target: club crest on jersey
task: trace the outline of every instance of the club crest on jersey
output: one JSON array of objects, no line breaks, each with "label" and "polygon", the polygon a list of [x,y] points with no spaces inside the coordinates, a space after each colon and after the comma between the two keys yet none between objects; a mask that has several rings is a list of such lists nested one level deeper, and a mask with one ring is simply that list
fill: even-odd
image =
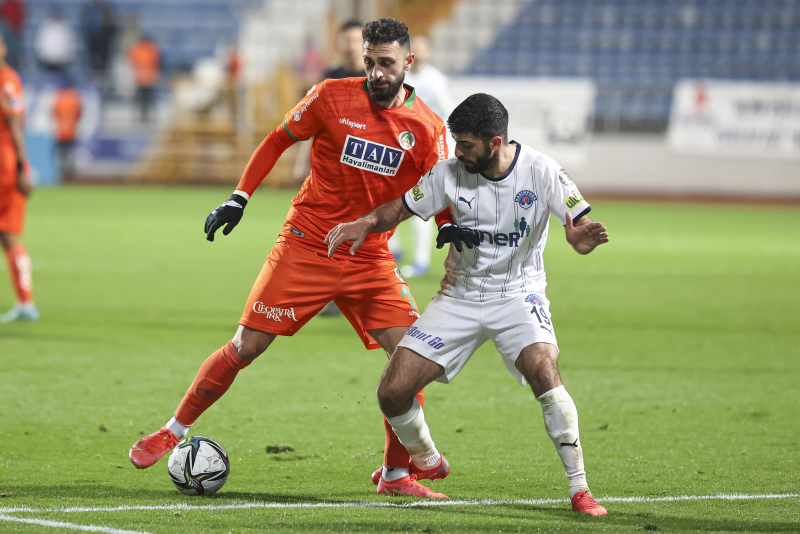
[{"label": "club crest on jersey", "polygon": [[544,301],[542,297],[541,297],[537,294],[530,294],[525,298],[525,302],[531,303],[535,306],[542,306],[544,305]]},{"label": "club crest on jersey", "polygon": [[537,199],[537,197],[532,191],[528,190],[523,190],[516,195],[515,200],[523,209],[529,209]]},{"label": "club crest on jersey", "polygon": [[353,167],[388,176],[395,176],[400,166],[404,155],[403,151],[371,141],[348,135],[341,155],[340,162]]},{"label": "club crest on jersey", "polygon": [[401,133],[398,138],[400,145],[404,150],[409,150],[414,147],[415,143],[415,137],[412,132],[407,130]]}]

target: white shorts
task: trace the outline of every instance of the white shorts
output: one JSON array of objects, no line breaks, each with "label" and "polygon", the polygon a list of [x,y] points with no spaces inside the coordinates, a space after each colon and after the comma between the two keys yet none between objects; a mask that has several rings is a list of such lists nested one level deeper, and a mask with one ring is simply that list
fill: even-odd
[{"label": "white shorts", "polygon": [[442,295],[435,295],[420,318],[416,320],[399,344],[444,367],[445,373],[436,380],[447,384],[455,377],[479,347],[491,339],[502,356],[506,366],[517,381],[523,386],[528,383],[517,369],[515,363],[523,348],[535,343],[549,343],[558,347],[549,310],[549,302],[543,293],[533,293],[493,300],[483,303],[466,301]]}]

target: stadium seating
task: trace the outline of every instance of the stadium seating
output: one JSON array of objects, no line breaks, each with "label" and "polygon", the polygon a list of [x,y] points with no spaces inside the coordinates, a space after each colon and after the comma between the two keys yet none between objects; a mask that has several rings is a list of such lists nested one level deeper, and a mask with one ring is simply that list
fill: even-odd
[{"label": "stadium seating", "polygon": [[[438,57],[438,64],[454,73],[482,75],[559,76],[591,77],[598,84],[595,129],[622,131],[664,131],[668,119],[673,84],[680,78],[712,78],[746,80],[797,81],[800,75],[800,3],[780,0],[684,0],[673,2],[650,0],[539,0],[521,5],[514,19],[493,33],[492,42],[477,49],[469,60],[444,50]],[[465,16],[465,31],[474,32],[476,26],[467,24]],[[488,14],[481,22],[492,19]]]},{"label": "stadium seating", "polygon": [[[107,0],[113,10],[118,26],[123,15],[136,14],[142,32],[152,37],[162,52],[162,67],[166,73],[188,71],[198,58],[213,55],[219,42],[237,42],[240,18],[244,10],[265,4],[263,0]],[[88,0],[27,0],[28,12],[24,33],[23,54],[28,59],[23,70],[33,70],[33,43],[38,27],[56,9],[60,10],[75,32],[80,35],[81,13]],[[77,45],[77,68],[74,74],[81,76],[85,71],[85,44],[79,37]]]}]

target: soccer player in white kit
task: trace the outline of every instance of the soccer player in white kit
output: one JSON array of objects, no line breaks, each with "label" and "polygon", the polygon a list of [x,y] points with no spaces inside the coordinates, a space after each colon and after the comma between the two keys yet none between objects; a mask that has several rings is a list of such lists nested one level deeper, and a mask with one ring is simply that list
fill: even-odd
[{"label": "soccer player in white kit", "polygon": [[446,272],[441,289],[400,342],[376,390],[381,408],[415,465],[423,469],[442,461],[414,394],[435,379],[445,383],[452,380],[481,345],[491,338],[509,370],[522,386],[529,383],[543,410],[545,427],[564,466],[573,510],[593,515],[604,515],[608,512],[593,499],[586,481],[576,406],[561,381],[557,363],[559,351],[545,290],[546,281],[542,255],[546,242],[551,212],[565,227],[566,239],[579,254],[587,254],[610,239],[603,224],[588,218],[590,208],[567,173],[553,159],[529,147],[507,140],[508,113],[500,102],[489,94],[472,94],[454,110],[447,122],[456,142],[455,157],[435,165],[416,186],[397,199],[379,207],[355,222],[338,225],[328,233],[329,256],[345,241],[352,241],[351,254],[361,246],[367,233],[387,231],[414,214],[426,220],[449,206],[455,224],[440,227],[439,240],[452,242],[445,265]]}]

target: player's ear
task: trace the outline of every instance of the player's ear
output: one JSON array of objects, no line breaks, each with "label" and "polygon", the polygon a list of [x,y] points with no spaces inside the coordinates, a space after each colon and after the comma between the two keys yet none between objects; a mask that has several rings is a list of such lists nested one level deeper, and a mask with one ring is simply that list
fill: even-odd
[{"label": "player's ear", "polygon": [[411,52],[409,52],[406,57],[404,63],[404,69],[406,72],[410,71],[411,65],[412,65],[415,58],[415,55]]},{"label": "player's ear", "polygon": [[494,152],[499,151],[503,143],[503,138],[499,136],[495,136],[490,140],[489,145],[493,153]]}]

